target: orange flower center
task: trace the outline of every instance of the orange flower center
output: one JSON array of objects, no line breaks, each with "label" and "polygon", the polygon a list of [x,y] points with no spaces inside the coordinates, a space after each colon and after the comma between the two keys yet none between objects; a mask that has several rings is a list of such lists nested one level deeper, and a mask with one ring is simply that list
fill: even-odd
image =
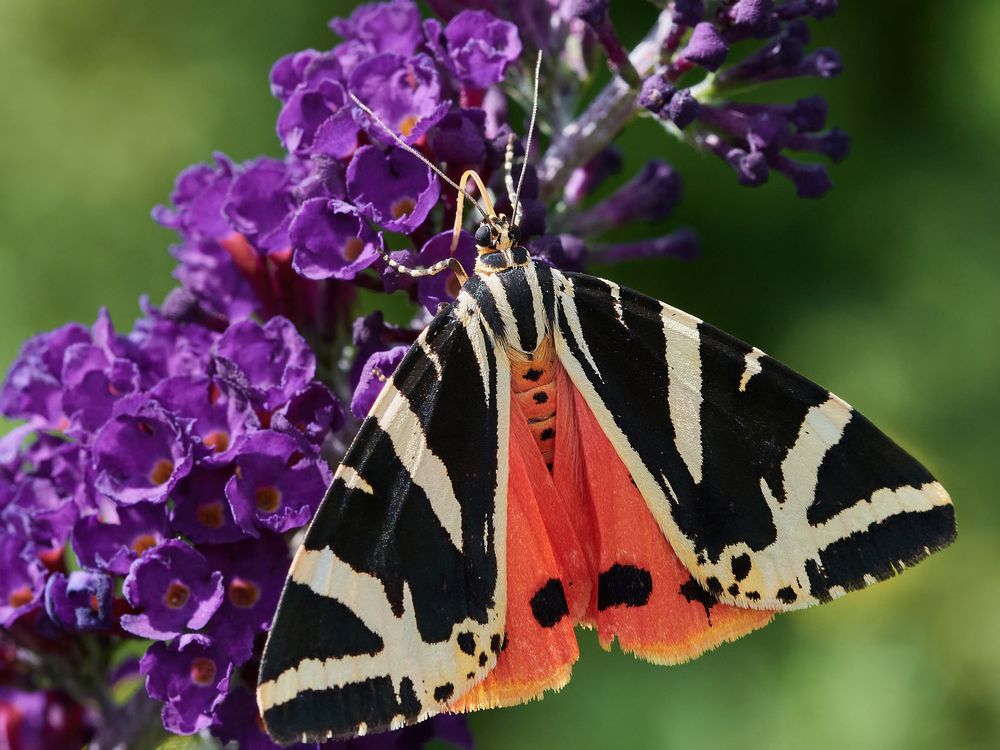
[{"label": "orange flower center", "polygon": [[171,476],[174,470],[174,463],[168,459],[160,459],[155,464],[149,475],[150,481],[155,485],[161,485],[167,482]]},{"label": "orange flower center", "polygon": [[156,538],[149,534],[143,534],[134,538],[131,545],[131,550],[135,552],[137,556],[141,556],[145,551],[153,547],[157,544]]},{"label": "orange flower center", "polygon": [[394,219],[398,219],[411,213],[415,207],[415,201],[410,198],[406,197],[400,199],[391,205],[390,212]]},{"label": "orange flower center", "polygon": [[275,486],[263,486],[257,488],[255,494],[255,501],[257,508],[266,513],[271,513],[277,510],[281,504],[281,493]]},{"label": "orange flower center", "polygon": [[360,238],[352,237],[345,244],[342,253],[345,260],[352,262],[356,260],[360,255],[364,247],[364,243]]},{"label": "orange flower center", "polygon": [[212,659],[205,657],[199,657],[192,660],[190,670],[191,681],[196,684],[202,686],[208,686],[213,684],[216,674],[216,664]]},{"label": "orange flower center", "polygon": [[230,436],[228,432],[222,431],[212,431],[204,439],[204,444],[217,453],[221,453],[228,449],[230,442]]},{"label": "orange flower center", "polygon": [[196,513],[196,517],[199,523],[208,528],[216,529],[221,527],[224,522],[224,511],[221,501],[213,501],[198,506]]},{"label": "orange flower center", "polygon": [[411,133],[419,120],[417,116],[411,114],[406,116],[398,123],[397,128],[398,132],[404,137],[408,137]]},{"label": "orange flower center", "polygon": [[188,600],[190,595],[190,591],[189,587],[179,581],[174,580],[170,583],[164,596],[164,601],[167,606],[172,609],[178,609],[184,606]]},{"label": "orange flower center", "polygon": [[33,598],[33,594],[32,589],[28,586],[24,586],[13,591],[9,596],[9,602],[12,607],[20,607],[30,603]]},{"label": "orange flower center", "polygon": [[253,607],[260,598],[260,589],[254,582],[236,576],[230,583],[228,587],[228,597],[234,606],[238,608],[247,609]]}]

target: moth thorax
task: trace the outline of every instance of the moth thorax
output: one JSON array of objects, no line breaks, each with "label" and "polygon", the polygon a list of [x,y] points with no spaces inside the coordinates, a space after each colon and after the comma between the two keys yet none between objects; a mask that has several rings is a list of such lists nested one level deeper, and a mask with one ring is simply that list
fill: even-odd
[{"label": "moth thorax", "polygon": [[546,335],[533,353],[528,354],[512,349],[508,351],[511,367],[511,384],[513,399],[518,405],[529,426],[538,448],[547,466],[551,469],[555,453],[555,436],[557,401],[556,387],[559,364],[554,354],[551,338]]}]

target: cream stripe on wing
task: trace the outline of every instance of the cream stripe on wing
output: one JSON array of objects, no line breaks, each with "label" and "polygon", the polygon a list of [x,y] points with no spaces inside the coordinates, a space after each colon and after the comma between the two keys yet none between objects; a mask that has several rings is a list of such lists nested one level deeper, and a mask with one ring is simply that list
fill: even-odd
[{"label": "cream stripe on wing", "polygon": [[675,436],[674,440],[678,451],[696,484],[701,484],[703,455],[700,412],[702,401],[702,387],[699,325],[701,321],[688,314],[663,304],[661,316],[665,341],[665,356],[667,367],[669,413]]},{"label": "cream stripe on wing", "polygon": [[370,414],[389,438],[397,456],[414,481],[425,493],[435,514],[458,551],[463,551],[461,506],[456,496],[447,468],[441,459],[430,450],[419,420],[408,398],[390,381],[385,386],[381,398],[377,401]]},{"label": "cream stripe on wing", "polygon": [[[582,327],[573,297],[574,293],[574,288],[571,280],[557,271],[552,271],[557,290],[563,292],[558,297],[568,326],[580,350],[599,379],[604,380],[590,351],[583,334]],[[561,282],[562,290],[557,287]]]},{"label": "cream stripe on wing", "polygon": [[535,268],[534,263],[529,263],[525,269],[525,274],[531,294],[537,340],[541,341],[547,330],[546,318],[541,288]]}]

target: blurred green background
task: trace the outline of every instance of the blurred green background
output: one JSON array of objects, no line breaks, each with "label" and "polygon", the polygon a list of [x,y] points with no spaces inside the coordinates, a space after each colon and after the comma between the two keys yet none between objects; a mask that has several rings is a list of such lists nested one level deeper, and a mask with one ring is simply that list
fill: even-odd
[{"label": "blurred green background", "polygon": [[[649,122],[634,127],[623,141],[631,171],[654,153],[673,162],[685,176],[686,196],[672,225],[687,224],[700,231],[704,257],[695,263],[635,263],[601,271],[696,314],[759,346],[848,399],[925,462],[953,494],[959,511],[959,543],[902,577],[818,609],[782,617],[770,627],[682,667],[660,668],[597,649],[592,633],[581,633],[582,656],[569,687],[539,703],[473,716],[472,724],[481,748],[908,748],[994,748],[1000,746],[1000,517],[994,485],[1000,442],[1000,188],[996,155],[1000,146],[1000,3],[988,0],[947,3],[921,1],[845,3],[838,15],[815,27],[817,42],[839,48],[847,70],[835,81],[800,81],[780,89],[788,97],[819,92],[829,99],[832,119],[855,137],[852,157],[833,170],[836,188],[821,202],[799,201],[782,179],[755,191],[739,188],[727,167],[671,141]],[[238,159],[279,150],[272,126],[277,109],[265,79],[272,61],[286,51],[332,44],[325,22],[351,3],[175,2],[0,0],[0,363],[6,368],[24,337],[69,320],[92,321],[99,306],[107,305],[122,328],[129,327],[142,291],[158,301],[171,286],[170,234],[148,219],[149,207],[166,199],[178,170],[221,149]],[[637,0],[618,0],[612,12],[633,42],[652,15],[652,7]]]}]

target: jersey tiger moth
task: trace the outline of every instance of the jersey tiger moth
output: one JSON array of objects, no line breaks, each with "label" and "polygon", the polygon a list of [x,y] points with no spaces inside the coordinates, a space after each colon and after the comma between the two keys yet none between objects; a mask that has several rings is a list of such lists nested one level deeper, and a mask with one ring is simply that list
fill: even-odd
[{"label": "jersey tiger moth", "polygon": [[604,648],[617,639],[622,649],[659,664],[678,663],[767,624],[774,614],[826,601],[893,575],[955,539],[955,521],[949,496],[928,471],[842,400],[759,351],[678,309],[600,278],[556,270],[532,259],[516,239],[517,191],[511,221],[494,211],[480,182],[485,218],[475,235],[479,254],[473,274],[465,279],[455,303],[442,307],[387,382],[348,450],[293,562],[263,656],[256,699],[267,730],[280,743],[351,737],[402,726],[439,713],[517,704],[565,685],[578,654],[574,625],[594,626]]}]

